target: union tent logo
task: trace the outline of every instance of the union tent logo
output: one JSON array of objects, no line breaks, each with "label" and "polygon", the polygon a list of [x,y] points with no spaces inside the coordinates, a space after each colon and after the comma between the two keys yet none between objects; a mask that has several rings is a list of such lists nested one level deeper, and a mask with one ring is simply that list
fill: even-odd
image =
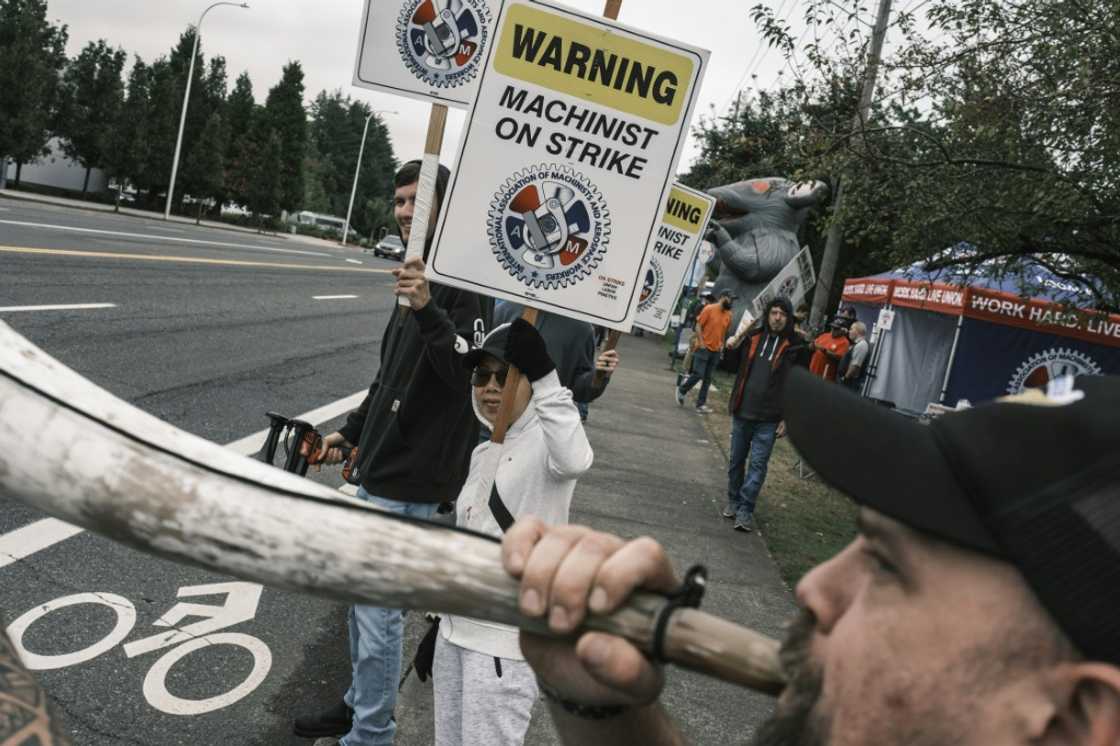
[{"label": "union tent logo", "polygon": [[650,265],[646,273],[639,299],[638,312],[645,312],[656,302],[662,291],[664,284],[664,272],[657,258],[652,256]]},{"label": "union tent logo", "polygon": [[403,5],[397,24],[397,45],[405,64],[418,79],[431,86],[441,88],[455,88],[468,82],[476,76],[491,35],[491,13],[485,0],[411,0]]},{"label": "union tent logo", "polygon": [[1029,388],[1043,388],[1055,380],[1064,376],[1091,375],[1101,374],[1101,368],[1090,356],[1079,351],[1067,348],[1051,348],[1044,351],[1033,354],[1020,365],[1012,376],[1006,389],[1009,394],[1017,394]]},{"label": "union tent logo", "polygon": [[488,233],[495,258],[510,274],[528,287],[556,289],[576,284],[590,275],[601,261],[608,247],[610,232],[610,217],[604,199],[597,188],[585,177],[570,167],[556,164],[541,164],[512,175],[494,196],[489,214]]}]

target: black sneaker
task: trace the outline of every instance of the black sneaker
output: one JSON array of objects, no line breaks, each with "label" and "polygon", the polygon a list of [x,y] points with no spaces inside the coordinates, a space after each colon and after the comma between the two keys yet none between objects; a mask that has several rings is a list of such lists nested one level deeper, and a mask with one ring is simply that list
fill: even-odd
[{"label": "black sneaker", "polygon": [[753,528],[751,518],[748,518],[742,521],[737,519],[734,524],[734,529],[738,531],[747,532],[751,532]]},{"label": "black sneaker", "polygon": [[304,738],[339,737],[346,735],[351,729],[354,711],[344,702],[339,703],[325,711],[312,715],[297,718],[294,723],[293,732],[296,736]]}]

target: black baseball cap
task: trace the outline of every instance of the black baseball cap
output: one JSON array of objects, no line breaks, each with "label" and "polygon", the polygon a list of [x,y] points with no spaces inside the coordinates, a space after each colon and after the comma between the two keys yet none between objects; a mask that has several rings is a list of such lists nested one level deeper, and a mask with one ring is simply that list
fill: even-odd
[{"label": "black baseball cap", "polygon": [[482,345],[467,352],[463,357],[463,363],[469,369],[476,367],[486,354],[490,355],[503,362],[507,362],[507,350],[510,331],[512,324],[504,323],[494,328],[483,340]]},{"label": "black baseball cap", "polygon": [[823,478],[865,506],[937,538],[996,557],[1015,566],[1071,641],[1090,659],[1120,663],[1120,378],[1099,376],[1053,379],[1046,390],[1036,389],[957,412],[946,413],[926,424],[872,403],[796,368],[787,380],[784,392],[787,429],[797,451]]}]

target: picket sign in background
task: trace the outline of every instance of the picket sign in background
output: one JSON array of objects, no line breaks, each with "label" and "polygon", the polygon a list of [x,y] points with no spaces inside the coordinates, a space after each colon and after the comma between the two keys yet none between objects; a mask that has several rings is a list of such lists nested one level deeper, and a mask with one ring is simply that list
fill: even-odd
[{"label": "picket sign in background", "polygon": [[674,183],[660,225],[649,250],[649,259],[634,321],[635,326],[659,334],[666,332],[688,275],[696,258],[711,218],[715,203],[715,198],[679,183]]}]

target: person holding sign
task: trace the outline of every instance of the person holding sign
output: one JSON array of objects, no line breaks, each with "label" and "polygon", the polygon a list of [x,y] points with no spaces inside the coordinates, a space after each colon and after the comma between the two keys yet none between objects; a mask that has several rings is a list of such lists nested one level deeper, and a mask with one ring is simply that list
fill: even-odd
[{"label": "person holding sign", "polygon": [[[470,473],[456,503],[457,525],[497,536],[510,527],[515,517],[530,513],[551,524],[567,523],[576,480],[592,466],[593,454],[569,390],[563,386],[541,335],[527,320],[519,319],[492,330],[480,347],[465,355],[464,362],[471,370],[475,415],[488,428],[494,428],[511,364],[522,372],[504,445],[488,441],[478,446],[472,456]],[[522,743],[538,693],[535,676],[523,659],[516,628],[447,614],[439,622],[432,669],[434,683],[435,743],[439,746],[514,746]],[[486,452],[501,448],[501,460],[491,490],[484,485]]]},{"label": "person holding sign", "polygon": [[[381,509],[420,518],[430,518],[440,503],[455,499],[466,477],[472,448],[477,442],[478,425],[472,411],[469,378],[462,362],[474,339],[479,344],[490,317],[490,302],[474,293],[426,282],[424,259],[412,258],[396,271],[395,295],[409,300],[407,311],[395,302],[381,344],[381,365],[365,399],[340,430],[326,436],[312,463],[338,463],[343,457],[339,447],[354,445],[360,450],[356,465],[362,481],[356,496]],[[341,746],[379,746],[392,744],[396,726],[393,716],[400,673],[403,620],[400,610],[354,605],[348,615],[353,679],[342,703],[321,714],[296,720],[294,733],[306,737],[342,735]],[[421,163],[411,160],[395,175],[394,212],[403,241],[409,242]],[[448,170],[440,165],[433,211],[439,210],[448,178]],[[429,222],[427,256],[435,223]]]}]

